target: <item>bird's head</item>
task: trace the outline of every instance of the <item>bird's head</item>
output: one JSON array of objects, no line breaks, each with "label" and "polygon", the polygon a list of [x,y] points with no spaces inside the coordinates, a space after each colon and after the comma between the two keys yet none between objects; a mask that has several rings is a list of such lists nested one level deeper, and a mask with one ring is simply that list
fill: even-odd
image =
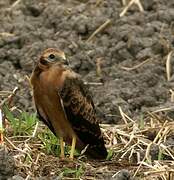
[{"label": "bird's head", "polygon": [[65,66],[69,65],[69,63],[65,56],[64,52],[60,50],[52,48],[48,48],[50,49],[47,49],[42,53],[38,63],[38,66],[42,69],[46,69],[50,67],[50,66],[54,66],[56,64],[60,65]]}]

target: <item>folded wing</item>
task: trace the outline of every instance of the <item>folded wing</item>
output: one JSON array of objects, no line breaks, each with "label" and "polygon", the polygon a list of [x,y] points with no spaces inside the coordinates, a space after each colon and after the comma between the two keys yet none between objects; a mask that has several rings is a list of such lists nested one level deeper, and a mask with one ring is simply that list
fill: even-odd
[{"label": "folded wing", "polygon": [[[80,140],[83,144],[83,149],[86,145],[87,147],[86,153],[92,157],[95,158],[102,159],[106,158],[107,155],[107,151],[105,147],[103,138],[96,115],[94,104],[90,94],[87,88],[82,81],[78,78],[66,78],[63,87],[59,93],[60,96],[63,102],[64,110],[66,114],[67,118],[71,125],[74,131]],[[76,144],[78,145],[76,146],[82,146],[80,145]]]}]

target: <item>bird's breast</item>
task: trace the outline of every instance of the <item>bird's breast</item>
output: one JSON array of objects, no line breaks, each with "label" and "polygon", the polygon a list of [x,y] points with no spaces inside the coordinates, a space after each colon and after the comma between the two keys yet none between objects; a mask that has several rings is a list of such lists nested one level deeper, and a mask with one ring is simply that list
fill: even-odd
[{"label": "bird's breast", "polygon": [[36,105],[36,107],[43,118],[47,118],[46,121],[49,121],[53,127],[56,134],[62,137],[66,140],[64,141],[69,141],[75,134],[70,123],[67,118],[63,107],[61,106],[63,105],[59,96],[59,90],[62,89],[64,81],[65,75],[64,71],[57,68],[52,68],[47,71],[41,72],[41,74],[37,77],[33,76],[32,80],[34,100]]},{"label": "bird's breast", "polygon": [[75,133],[74,132],[71,126],[71,125],[66,117],[66,115],[62,106],[61,100],[58,94],[57,88],[53,87],[48,83],[46,86],[45,83],[34,89],[34,98],[36,106],[39,112],[43,118],[47,118],[47,122],[48,120],[52,125],[56,134],[60,137],[63,137],[66,141],[70,141],[70,140]]}]

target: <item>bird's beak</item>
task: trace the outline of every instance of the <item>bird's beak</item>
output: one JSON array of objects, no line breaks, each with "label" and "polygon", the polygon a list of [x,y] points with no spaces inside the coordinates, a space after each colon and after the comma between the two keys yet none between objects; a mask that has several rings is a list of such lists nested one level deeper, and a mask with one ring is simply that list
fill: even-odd
[{"label": "bird's beak", "polygon": [[66,60],[66,57],[64,52],[62,52],[62,56],[61,54],[63,60]]},{"label": "bird's beak", "polygon": [[64,59],[64,64],[68,66],[69,65],[69,61],[66,57],[64,52],[63,51],[62,56],[61,54],[63,61]]}]

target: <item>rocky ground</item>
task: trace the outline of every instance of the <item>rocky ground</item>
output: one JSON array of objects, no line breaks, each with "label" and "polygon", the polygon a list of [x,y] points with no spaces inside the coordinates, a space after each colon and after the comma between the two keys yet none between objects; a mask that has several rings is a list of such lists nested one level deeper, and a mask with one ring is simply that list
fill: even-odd
[{"label": "rocky ground", "polygon": [[[80,74],[84,80],[90,83],[90,88],[94,96],[94,101],[97,106],[106,116],[105,121],[110,123],[118,121],[119,117],[118,105],[122,108],[124,112],[132,117],[136,117],[144,112],[155,109],[160,107],[158,106],[169,107],[171,93],[168,91],[173,88],[173,75],[170,81],[167,81],[166,70],[165,66],[168,53],[173,50],[174,36],[174,27],[173,23],[174,19],[174,1],[165,0],[141,1],[145,12],[140,12],[137,5],[133,5],[123,17],[119,16],[124,7],[121,1],[109,0],[111,1],[94,1],[96,0],[82,1],[69,0],[63,1],[59,0],[19,1],[16,5],[14,0],[5,1],[1,0],[0,3],[0,68],[0,90],[11,90],[16,86],[20,87],[16,100],[16,105],[28,111],[33,109],[30,89],[24,75],[30,75],[35,62],[44,48],[57,47],[63,50],[66,54],[74,70]],[[103,24],[110,21],[107,26],[100,31],[91,39],[89,39],[93,32]],[[171,75],[173,69],[171,65]],[[171,63],[174,61],[172,56]]]},{"label": "rocky ground", "polygon": [[[77,0],[32,0],[28,1],[0,0],[0,91],[12,91],[16,86],[20,88],[15,97],[14,105],[21,109],[30,112],[34,111],[32,100],[31,90],[25,75],[30,76],[35,63],[43,49],[50,47],[56,47],[62,49],[65,53],[69,60],[72,68],[82,76],[83,80],[87,82],[92,93],[99,113],[103,118],[103,122],[112,123],[117,123],[121,118],[119,108],[120,106],[122,111],[133,119],[137,119],[143,115],[148,111],[152,111],[167,108],[171,111],[163,111],[163,113],[168,113],[173,119],[173,105],[171,102],[171,93],[174,86],[173,66],[174,62],[173,48],[174,44],[174,0],[140,0],[145,12],[140,12],[138,6],[134,4],[129,9],[124,16],[120,17],[120,13],[123,11],[124,7],[121,0],[85,0],[81,1]],[[170,70],[166,70],[166,60]],[[97,30],[98,30],[94,36],[90,36]]]}]

